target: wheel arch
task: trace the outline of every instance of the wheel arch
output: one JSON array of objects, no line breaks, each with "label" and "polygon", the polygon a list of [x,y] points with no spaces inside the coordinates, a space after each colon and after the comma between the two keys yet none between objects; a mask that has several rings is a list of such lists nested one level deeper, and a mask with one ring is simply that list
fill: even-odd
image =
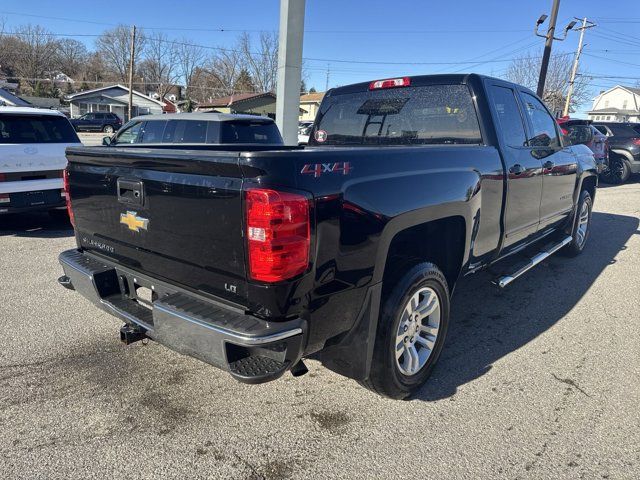
[{"label": "wheel arch", "polygon": [[454,288],[462,268],[466,244],[466,222],[464,217],[460,215],[441,218],[414,225],[399,231],[394,235],[388,247],[383,275],[383,296],[386,290],[385,284],[394,285],[392,279],[415,265],[426,262],[430,262],[436,265],[444,275],[450,291]]}]

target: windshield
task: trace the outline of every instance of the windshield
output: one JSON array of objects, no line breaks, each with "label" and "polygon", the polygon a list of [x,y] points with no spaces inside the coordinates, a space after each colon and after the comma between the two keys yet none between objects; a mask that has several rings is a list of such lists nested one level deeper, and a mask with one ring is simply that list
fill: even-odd
[{"label": "windshield", "polygon": [[0,117],[0,143],[9,144],[46,143],[79,143],[78,137],[67,118],[59,115],[38,115],[30,114],[22,115],[2,114]]},{"label": "windshield", "polygon": [[482,141],[477,117],[469,89],[463,85],[430,85],[421,87],[397,88],[327,96],[321,106],[311,140],[316,145],[381,145],[436,144],[478,144]]}]

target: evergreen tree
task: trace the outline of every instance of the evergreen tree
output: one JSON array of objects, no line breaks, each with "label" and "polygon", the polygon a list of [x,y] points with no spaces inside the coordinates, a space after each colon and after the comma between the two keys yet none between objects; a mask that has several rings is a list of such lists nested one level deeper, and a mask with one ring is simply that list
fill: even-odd
[{"label": "evergreen tree", "polygon": [[256,91],[256,87],[251,77],[250,73],[246,69],[242,69],[239,74],[233,86],[233,90],[237,92],[252,92]]}]

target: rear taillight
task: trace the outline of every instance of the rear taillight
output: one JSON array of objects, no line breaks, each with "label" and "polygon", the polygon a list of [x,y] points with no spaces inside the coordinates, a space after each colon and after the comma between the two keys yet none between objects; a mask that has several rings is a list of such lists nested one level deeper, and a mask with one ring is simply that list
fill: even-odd
[{"label": "rear taillight", "polygon": [[382,89],[401,87],[407,87],[411,85],[410,77],[403,77],[401,78],[389,79],[374,81],[369,84],[369,90]]},{"label": "rear taillight", "polygon": [[245,191],[246,209],[246,237],[247,235],[249,273],[251,279],[266,282],[277,282],[292,278],[304,272],[309,264],[310,236],[310,200],[303,195],[269,189],[254,188]]},{"label": "rear taillight", "polygon": [[2,173],[0,173],[0,182],[2,182],[6,181],[6,174]]},{"label": "rear taillight", "polygon": [[635,138],[631,139],[631,142],[635,145],[640,146],[640,138]]},{"label": "rear taillight", "polygon": [[75,219],[71,204],[71,201],[69,185],[69,174],[66,168],[63,172],[63,192],[70,221],[73,227],[75,228]]}]

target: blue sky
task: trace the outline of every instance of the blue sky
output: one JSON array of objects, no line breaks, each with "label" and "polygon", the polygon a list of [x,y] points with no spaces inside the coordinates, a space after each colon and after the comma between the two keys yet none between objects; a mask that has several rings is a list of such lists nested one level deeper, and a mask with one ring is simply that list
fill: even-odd
[{"label": "blue sky", "polygon": [[[528,53],[540,54],[544,40],[533,35],[533,25],[541,13],[549,13],[552,0],[524,1],[470,0],[451,2],[388,0],[349,1],[345,0],[307,0],[304,47],[305,68],[308,76],[307,85],[324,91],[328,67],[330,86],[406,74],[423,74],[460,71],[471,71],[502,76],[512,58]],[[49,0],[24,0],[0,6],[0,17],[5,18],[7,30],[25,23],[40,24],[55,33],[75,35],[92,35],[119,23],[164,29],[168,35],[177,39],[185,37],[196,43],[209,46],[231,46],[241,30],[256,35],[261,31],[276,31],[278,27],[279,0],[191,1],[180,2],[160,0],[141,2],[114,0],[103,2],[71,1],[59,0],[53,9]],[[573,17],[588,17],[600,25],[587,32],[581,66],[595,76],[630,78],[593,78],[591,87],[594,97],[599,91],[619,83],[633,85],[640,79],[640,0],[599,1],[591,0],[561,0],[558,26],[562,27]],[[578,32],[571,32],[565,42],[554,42],[554,53],[574,52],[578,42]],[[93,37],[76,37],[92,47]],[[579,111],[589,110],[589,103],[582,106]]]}]

